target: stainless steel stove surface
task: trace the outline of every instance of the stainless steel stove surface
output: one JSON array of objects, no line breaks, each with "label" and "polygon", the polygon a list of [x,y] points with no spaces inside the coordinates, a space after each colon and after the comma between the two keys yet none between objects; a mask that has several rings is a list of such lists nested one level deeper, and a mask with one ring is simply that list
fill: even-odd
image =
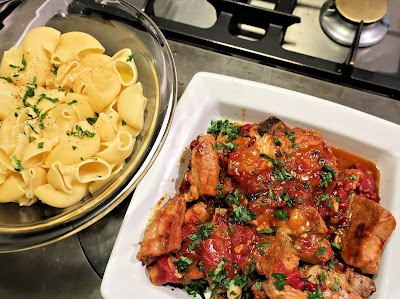
[{"label": "stainless steel stove surface", "polygon": [[[100,290],[101,278],[103,274],[125,212],[129,203],[128,198],[113,211],[98,222],[78,234],[53,244],[31,250],[13,253],[0,254],[0,298],[101,298]],[[177,97],[180,97],[194,74],[200,71],[205,71],[222,74],[269,84],[308,94],[363,111],[393,122],[400,125],[400,98],[393,95],[388,96],[366,91],[359,88],[353,88],[347,83],[343,85],[319,79],[306,75],[284,69],[282,65],[270,66],[261,63],[252,56],[252,60],[235,55],[227,55],[225,47],[223,53],[208,49],[203,45],[199,46],[193,45],[194,39],[176,41],[178,36],[166,30],[166,34],[171,34],[169,42],[175,58],[178,74],[179,89]],[[29,0],[25,7],[29,5],[33,16],[36,9],[45,9],[49,2],[55,5],[63,6],[68,5],[67,1],[61,0]],[[317,17],[317,4],[309,4],[311,2],[320,4],[324,1],[299,1],[293,13],[304,14],[310,16],[313,10]],[[304,31],[290,32],[290,25],[285,40],[284,47],[288,46],[291,38],[300,39]],[[308,49],[317,48],[319,53],[327,51],[324,47],[310,37]],[[389,34],[393,34],[394,38],[399,36],[398,32],[389,30]],[[130,0],[139,5],[149,1]],[[301,21],[296,26],[308,21],[301,16]],[[255,4],[269,4],[264,1],[255,1]],[[27,26],[29,19],[23,24],[15,24],[19,26]],[[96,5],[100,2],[91,1]],[[338,44],[337,49],[343,49]],[[336,43],[331,45],[336,48]],[[321,29],[311,28],[317,31]],[[2,39],[1,43],[7,42]]]}]

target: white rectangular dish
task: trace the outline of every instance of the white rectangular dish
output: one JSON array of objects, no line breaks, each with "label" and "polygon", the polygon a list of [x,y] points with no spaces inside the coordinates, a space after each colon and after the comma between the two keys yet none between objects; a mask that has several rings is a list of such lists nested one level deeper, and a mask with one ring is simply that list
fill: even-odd
[{"label": "white rectangular dish", "polygon": [[[329,144],[349,151],[373,161],[378,165],[381,174],[380,187],[381,205],[390,211],[396,219],[400,219],[400,183],[400,149],[400,126],[395,124],[356,110],[311,96],[263,84],[210,73],[199,73],[195,75],[178,103],[171,129],[164,146],[153,166],[137,187],[123,222],[104,275],[101,287],[101,293],[106,298],[191,298],[185,292],[168,286],[158,287],[152,285],[141,263],[135,259],[150,214],[153,208],[162,197],[170,197],[175,194],[178,174],[184,149],[200,134],[204,134],[209,126],[212,119],[225,119],[246,123],[260,122],[272,115],[276,116],[292,127],[299,127],[321,131]],[[396,281],[400,274],[400,244],[399,229],[396,229],[384,249],[379,272],[374,278],[378,290],[369,298],[400,298],[400,284]]]}]

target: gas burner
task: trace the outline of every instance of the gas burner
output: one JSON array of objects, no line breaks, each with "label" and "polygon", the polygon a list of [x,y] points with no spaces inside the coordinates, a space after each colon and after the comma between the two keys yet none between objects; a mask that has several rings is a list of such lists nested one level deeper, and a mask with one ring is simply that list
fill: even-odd
[{"label": "gas burner", "polygon": [[[386,35],[389,28],[389,16],[387,12],[387,1],[376,1],[382,3],[381,9],[371,8],[375,13],[366,15],[365,20],[360,16],[360,12],[364,9],[354,9],[356,6],[350,6],[345,4],[345,1],[335,0],[328,0],[323,6],[320,13],[320,24],[323,30],[331,39],[340,44],[347,46],[351,46],[353,42],[356,31],[361,21],[365,21],[360,38],[359,47],[367,47],[379,43]],[[352,5],[360,4],[363,1],[351,1]],[[382,10],[382,8],[386,2],[386,9]]]}]

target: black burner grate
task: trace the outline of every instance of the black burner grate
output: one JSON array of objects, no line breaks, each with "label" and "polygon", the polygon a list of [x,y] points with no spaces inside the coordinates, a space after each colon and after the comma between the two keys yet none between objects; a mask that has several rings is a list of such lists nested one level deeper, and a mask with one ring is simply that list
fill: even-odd
[{"label": "black burner grate", "polygon": [[[356,52],[354,49],[359,40],[354,39],[353,46],[349,50],[349,56],[342,64],[286,50],[282,46],[283,39],[288,27],[301,21],[299,17],[291,15],[297,4],[297,0],[277,0],[274,10],[253,6],[242,0],[208,0],[215,8],[217,12],[217,21],[211,28],[200,28],[158,17],[154,13],[154,0],[150,0],[144,10],[162,30],[166,37],[174,40],[186,42],[222,52],[248,57],[267,64],[284,68],[315,77],[381,94],[394,98],[400,98],[400,78],[398,78],[353,67],[352,62]],[[265,29],[266,33],[260,40],[254,41],[238,38],[230,29],[241,23]]]}]

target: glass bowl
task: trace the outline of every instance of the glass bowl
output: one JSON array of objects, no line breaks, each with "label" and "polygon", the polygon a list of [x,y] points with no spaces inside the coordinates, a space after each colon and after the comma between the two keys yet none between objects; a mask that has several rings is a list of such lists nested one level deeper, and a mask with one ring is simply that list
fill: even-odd
[{"label": "glass bowl", "polygon": [[30,206],[20,206],[15,203],[0,203],[0,252],[16,251],[36,247],[59,240],[75,233],[94,223],[109,212],[131,193],[156,158],[164,142],[171,123],[177,96],[177,82],[176,71],[171,51],[164,36],[150,18],[126,1],[43,1],[43,5],[34,11],[30,6],[35,1],[24,1],[4,22],[4,27],[0,32],[0,58],[4,52],[15,45],[19,45],[27,32],[35,27],[44,26],[52,27],[63,33],[71,31],[85,32],[95,37],[106,49],[105,54],[112,55],[122,48],[128,48],[132,50],[139,75],[138,81],[143,84],[144,94],[148,98],[143,129],[137,138],[133,153],[126,161],[124,168],[116,178],[101,189],[72,206],[64,209],[56,208],[43,204],[39,201]]}]

